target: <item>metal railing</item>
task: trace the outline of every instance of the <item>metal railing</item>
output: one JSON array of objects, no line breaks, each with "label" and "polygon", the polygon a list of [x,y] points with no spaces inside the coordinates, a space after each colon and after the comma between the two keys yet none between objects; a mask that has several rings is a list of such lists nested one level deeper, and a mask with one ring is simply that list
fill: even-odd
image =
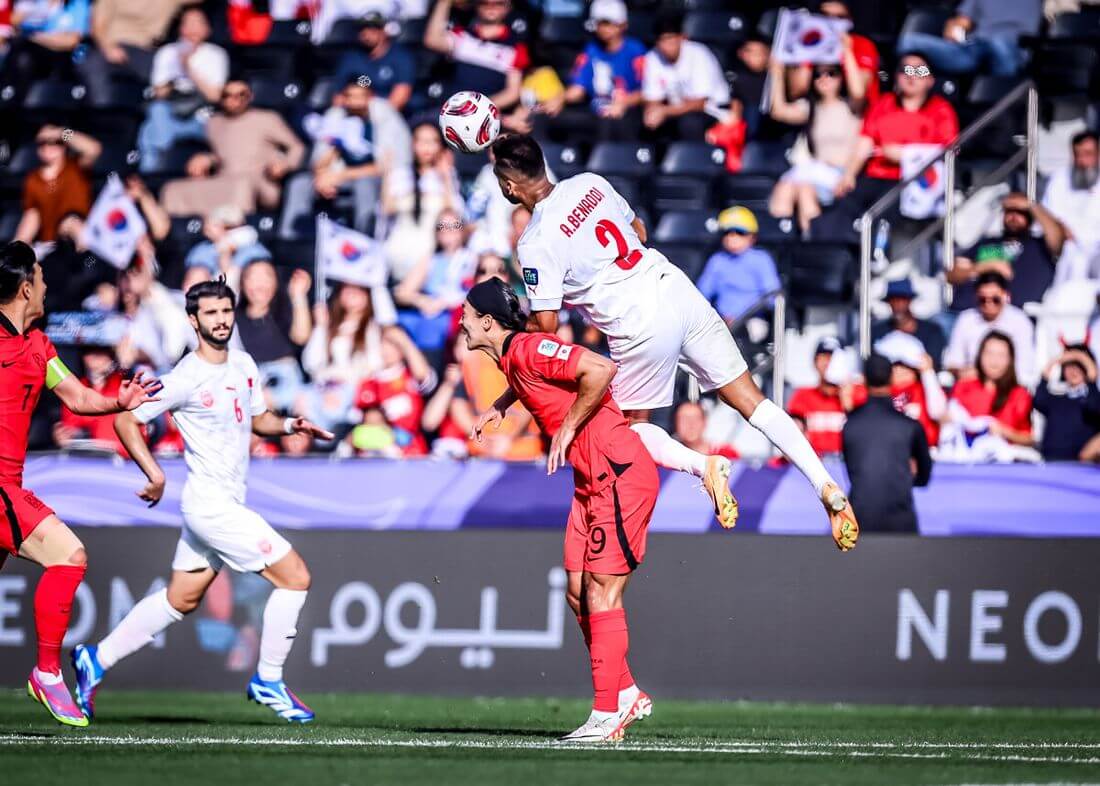
[{"label": "metal railing", "polygon": [[[785,377],[784,358],[786,311],[786,295],[782,289],[775,289],[761,296],[735,320],[730,325],[730,333],[737,334],[750,319],[770,306],[772,310],[772,326],[773,348],[770,358],[772,374],[773,398],[778,406],[783,407]],[[697,402],[700,395],[698,380],[693,375],[688,375],[688,387],[687,396],[690,401]],[[766,361],[749,370],[755,374],[768,365]]]},{"label": "metal railing", "polygon": [[949,269],[954,260],[956,166],[960,150],[991,124],[1023,99],[1027,101],[1026,140],[1024,146],[993,172],[980,179],[976,186],[983,186],[1002,179],[1022,162],[1026,164],[1026,190],[1028,198],[1034,200],[1037,186],[1036,167],[1036,152],[1038,117],[1038,97],[1034,83],[1029,80],[1018,85],[965,129],[937,155],[928,159],[912,177],[900,181],[866,210],[859,219],[860,253],[859,349],[864,359],[871,353],[871,310],[870,293],[873,231],[876,220],[900,201],[903,192],[908,185],[921,177],[927,168],[943,159],[945,190],[945,215],[925,229],[902,248],[899,257],[912,252],[943,230],[944,268]]}]

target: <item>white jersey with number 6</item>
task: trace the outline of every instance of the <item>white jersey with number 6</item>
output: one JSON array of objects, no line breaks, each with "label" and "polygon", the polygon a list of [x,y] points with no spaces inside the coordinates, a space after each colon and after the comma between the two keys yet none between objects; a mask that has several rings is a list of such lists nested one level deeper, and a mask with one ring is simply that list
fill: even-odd
[{"label": "white jersey with number 6", "polygon": [[517,251],[532,311],[558,310],[564,303],[580,309],[607,338],[612,359],[620,366],[613,383],[613,397],[623,409],[651,409],[672,405],[677,367],[681,365],[698,378],[704,392],[724,386],[748,369],[726,325],[686,275],[657,251],[644,246],[632,225],[636,213],[604,178],[588,172],[559,182],[547,197],[536,204],[529,225],[517,244]]}]

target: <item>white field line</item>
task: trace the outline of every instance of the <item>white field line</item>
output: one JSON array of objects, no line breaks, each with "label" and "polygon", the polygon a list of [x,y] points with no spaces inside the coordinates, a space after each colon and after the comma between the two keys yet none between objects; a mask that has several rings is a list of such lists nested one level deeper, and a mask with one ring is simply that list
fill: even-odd
[{"label": "white field line", "polygon": [[[1034,764],[1100,764],[1100,756],[1085,757],[982,753],[980,749],[1035,750],[1095,750],[1100,745],[1085,743],[935,743],[919,742],[908,744],[841,742],[804,743],[790,742],[729,742],[709,743],[701,740],[698,744],[626,742],[609,745],[559,743],[554,741],[500,741],[364,738],[339,738],[316,740],[297,738],[249,738],[202,736],[158,737],[87,735],[75,733],[65,735],[33,737],[14,735],[0,735],[0,747],[7,746],[122,746],[145,747],[179,746],[310,747],[388,748],[479,750],[586,750],[697,754],[776,755],[810,757],[951,760],[951,750],[968,751],[962,758],[975,762],[1008,762]],[[910,752],[912,748],[943,749],[937,753]]]}]

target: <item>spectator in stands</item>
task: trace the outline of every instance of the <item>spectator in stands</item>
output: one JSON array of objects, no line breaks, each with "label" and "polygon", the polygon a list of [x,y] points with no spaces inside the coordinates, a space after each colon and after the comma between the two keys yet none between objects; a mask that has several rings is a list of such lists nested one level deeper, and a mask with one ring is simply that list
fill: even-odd
[{"label": "spectator in stands", "polygon": [[316,13],[321,10],[315,0],[283,0],[273,3],[268,0],[229,0],[227,12],[227,21],[231,40],[238,45],[252,45],[261,44],[267,41],[273,26],[273,22],[277,20],[283,21],[299,19],[309,19],[311,10]]},{"label": "spectator in stands", "polygon": [[285,289],[280,283],[277,270],[270,260],[261,258],[250,262],[242,271],[240,282],[240,298],[237,305],[236,332],[243,347],[256,361],[267,396],[273,410],[288,412],[292,410],[304,383],[298,357],[309,338],[312,330],[309,297],[312,280],[309,273],[301,269],[294,270]]},{"label": "spectator in stands", "polygon": [[[356,408],[364,412],[363,425],[370,425],[369,416],[372,410],[379,410],[383,417],[382,423],[390,432],[397,455],[406,457],[427,455],[427,441],[421,429],[421,418],[425,408],[424,396],[434,388],[436,379],[426,360],[404,332],[398,329],[385,334],[382,341],[383,368],[361,383],[356,394]],[[371,441],[379,436],[379,430],[358,427],[351,432],[352,445],[358,450],[369,450]]]},{"label": "spectator in stands", "polygon": [[926,353],[933,359],[934,366],[938,371],[947,340],[943,327],[935,322],[917,318],[911,310],[912,301],[917,297],[911,280],[907,278],[888,281],[885,299],[892,312],[890,317],[872,324],[872,341],[878,341],[890,332],[898,331],[915,336],[922,344]]},{"label": "spectator in stands", "polygon": [[113,286],[117,278],[117,269],[85,248],[82,239],[85,218],[76,213],[68,213],[59,222],[53,249],[40,260],[46,286],[45,309],[47,315],[57,312],[81,310],[84,300],[102,284],[108,283]]},{"label": "spectator in stands", "polygon": [[[470,404],[463,380],[460,358],[456,357],[455,361],[447,365],[438,387],[424,408],[421,420],[422,430],[436,435],[431,447],[433,456],[461,459],[468,456],[467,440],[476,422],[476,416]],[[456,354],[466,349],[462,340],[456,342]]]},{"label": "spectator in stands", "polygon": [[1034,329],[1030,320],[1022,310],[1011,304],[1007,280],[998,271],[980,273],[976,281],[976,306],[961,313],[953,329],[943,360],[943,365],[960,379],[972,378],[977,372],[977,360],[986,335],[994,331],[1008,336],[1014,346],[1015,369],[1013,379],[1018,378],[1026,383],[1034,380]]},{"label": "spectator in stands", "polygon": [[232,204],[246,213],[255,212],[257,208],[272,210],[279,206],[282,179],[300,166],[304,158],[305,146],[277,112],[251,106],[252,94],[247,82],[231,78],[222,89],[219,110],[207,122],[205,132],[211,152],[195,153],[186,164],[187,179],[171,181],[165,185],[162,196],[165,208],[172,215],[206,214],[212,205]]},{"label": "spectator in stands", "polygon": [[[947,281],[955,287],[951,310],[962,311],[975,305],[974,282],[982,271],[997,271],[1008,281],[1012,303],[1022,306],[1027,303],[1039,303],[1054,280],[1055,266],[1065,240],[1065,229],[1041,204],[1030,202],[1024,193],[1010,193],[1002,200],[1003,226],[1001,235],[984,239],[955,257],[954,267],[947,272]],[[1041,231],[1037,237],[1031,230],[1033,220],[1039,224]]]},{"label": "spectator in stands", "polygon": [[906,146],[912,144],[945,146],[958,135],[958,119],[954,109],[943,97],[932,94],[934,80],[926,60],[919,55],[909,54],[899,59],[894,92],[883,95],[869,110],[855,148],[834,191],[838,198],[851,194],[847,201],[850,212],[860,213],[865,207],[887,191],[901,179],[900,162]]},{"label": "spectator in stands", "polygon": [[1062,223],[1065,230],[1065,244],[1056,275],[1057,283],[1068,280],[1100,277],[1100,223],[1095,219],[1100,213],[1100,138],[1095,131],[1083,131],[1072,138],[1072,167],[1052,173],[1042,200],[1043,207]]},{"label": "spectator in stands", "polygon": [[510,113],[519,106],[523,73],[530,63],[527,48],[506,21],[512,7],[510,0],[476,0],[473,21],[467,29],[460,26],[448,27],[453,0],[437,0],[425,29],[424,44],[427,48],[441,53],[453,61],[454,66],[445,95],[465,89],[488,95],[502,113],[502,122],[507,127],[514,123]]},{"label": "spectator in stands", "polygon": [[212,276],[225,275],[230,286],[238,291],[241,269],[250,262],[262,259],[271,260],[271,254],[259,241],[256,229],[246,224],[243,212],[234,205],[224,205],[211,211],[203,223],[203,231],[206,238],[191,248],[186,257],[184,264],[186,268],[200,266],[208,270]]},{"label": "spectator in stands", "polygon": [[667,141],[682,140],[702,140],[708,127],[714,123],[720,108],[726,107],[730,101],[729,85],[715,56],[704,44],[688,40],[683,33],[683,18],[679,15],[663,15],[655,25],[656,45],[645,57],[642,90],[644,104],[643,125],[654,138]]},{"label": "spectator in stands", "polygon": [[847,414],[866,399],[866,389],[856,383],[845,373],[842,378],[829,374],[829,368],[834,353],[842,350],[839,341],[833,337],[827,337],[818,342],[814,356],[814,365],[820,380],[816,387],[804,388],[794,391],[787,408],[792,417],[802,418],[806,425],[806,437],[820,455],[840,453],[842,447],[841,436]]},{"label": "spectator in stands", "polygon": [[[379,197],[382,168],[410,167],[411,153],[410,132],[401,115],[385,100],[374,96],[371,88],[354,80],[347,83],[321,121],[312,158],[312,172],[295,175],[287,182],[281,230],[283,237],[292,239],[301,231],[312,231],[315,198],[330,202],[342,193],[351,193],[354,199],[354,229],[371,233]],[[300,226],[303,221],[310,226]]]},{"label": "spectator in stands", "polygon": [[740,42],[736,51],[736,61],[733,68],[733,78],[730,109],[733,121],[743,120],[746,125],[746,136],[750,138],[771,137],[770,133],[761,133],[761,107],[764,89],[767,83],[769,62],[771,53],[770,39],[751,31],[746,38]]},{"label": "spectator in stands", "polygon": [[127,369],[140,364],[146,364],[158,371],[165,371],[183,355],[194,335],[183,307],[163,284],[155,279],[154,262],[150,254],[151,246],[139,250],[130,266],[118,274],[118,310],[130,320],[131,326],[127,337],[117,348],[119,363]]},{"label": "spectator in stands", "polygon": [[952,17],[945,24],[942,36],[919,32],[907,32],[899,38],[897,48],[898,53],[920,53],[935,69],[954,75],[982,72],[1001,77],[1013,77],[1022,70],[1026,58],[1019,42],[1019,37],[1037,35],[1042,17],[1042,0],[963,0]]},{"label": "spectator in stands", "polygon": [[913,335],[896,330],[874,343],[874,352],[890,360],[893,368],[890,383],[894,406],[898,411],[919,422],[924,430],[928,445],[934,446],[938,443],[939,421],[947,412],[947,397],[939,382],[932,359],[918,339]]},{"label": "spectator in stands", "polygon": [[[54,440],[59,448],[68,448],[78,440],[92,440],[126,458],[127,454],[113,428],[113,418],[77,415],[62,403],[59,421],[54,424],[53,433]],[[116,399],[125,376],[116,359],[113,347],[84,344],[80,348],[83,371],[80,382],[108,398]]]},{"label": "spectator in stands", "polygon": [[865,376],[868,387],[867,402],[852,412],[843,428],[843,454],[850,481],[850,499],[854,510],[859,511],[861,529],[865,532],[917,533],[918,529],[912,494],[912,488],[926,486],[930,479],[932,463],[924,430],[915,421],[897,412],[891,399],[891,362],[880,355],[872,355],[865,363]]},{"label": "spectator in stands", "polygon": [[22,90],[34,80],[54,75],[68,77],[73,53],[89,30],[90,8],[89,0],[19,0],[9,12],[8,37],[12,38],[12,46],[6,57],[0,53],[0,60],[3,64],[0,77],[5,85],[13,85]]},{"label": "spectator in stands", "polygon": [[[1065,461],[1088,460],[1084,453],[1085,446],[1100,432],[1100,390],[1097,386],[1097,366],[1094,358],[1085,344],[1067,346],[1061,355],[1051,360],[1044,370],[1034,398],[1034,408],[1046,418],[1040,450],[1046,461]],[[1054,378],[1054,369],[1060,369],[1059,379]]]},{"label": "spectator in stands", "polygon": [[411,167],[392,167],[382,173],[382,211],[387,219],[388,229],[384,246],[392,277],[401,281],[418,261],[430,255],[435,247],[437,225],[442,212],[451,211],[461,215],[464,211],[460,178],[455,168],[454,155],[445,145],[437,122],[426,122],[415,126],[412,135],[413,162]]},{"label": "spectator in stands", "polygon": [[229,59],[225,49],[208,42],[211,30],[204,12],[197,7],[184,10],[180,19],[178,40],[160,47],[154,57],[150,82],[153,88],[154,99],[146,107],[146,118],[139,131],[138,140],[141,171],[157,171],[162,167],[164,154],[180,140],[202,140],[206,136],[207,106],[217,101],[228,78]]},{"label": "spectator in stands", "polygon": [[[968,441],[972,450],[966,458],[981,460],[1012,460],[1015,454],[1010,447],[1014,445],[1027,447],[1033,444],[1031,421],[1032,398],[1025,387],[1018,383],[1016,369],[1018,365],[1013,338],[995,329],[984,336],[977,351],[974,373],[958,381],[953,389],[945,423],[951,425],[950,433],[970,435]],[[975,444],[974,435],[994,437],[1000,440],[984,440],[985,444]],[[947,442],[948,428],[945,424],[943,439]]]},{"label": "spectator in stands", "polygon": [[70,213],[86,216],[91,206],[90,186],[87,172],[99,157],[102,147],[99,142],[86,134],[52,125],[45,125],[38,130],[35,141],[40,166],[25,177],[23,188],[23,214],[13,239],[29,243],[54,241],[60,218]]},{"label": "spectator in stands", "polygon": [[[876,101],[879,96],[879,76],[880,56],[876,46],[872,40],[856,32],[850,32],[845,36],[844,45],[845,50],[843,63],[847,64],[849,55],[857,70],[856,79],[862,88],[858,93],[866,99],[860,110]],[[806,96],[811,90],[814,67],[808,64],[788,69],[787,76],[792,97]],[[837,19],[843,19],[853,22],[851,7],[847,0],[823,0],[816,9],[819,15]],[[851,84],[849,82],[849,95],[853,95]],[[859,29],[859,25],[854,25],[854,29]]]},{"label": "spectator in stands", "polygon": [[[566,127],[576,136],[592,134],[592,138],[602,141],[628,141],[637,139],[641,128],[642,74],[646,50],[641,41],[627,35],[628,17],[626,4],[621,0],[596,0],[589,9],[589,22],[594,25],[594,40],[589,42],[575,63],[567,90],[556,100],[540,105],[540,111],[558,120],[550,125],[555,129]],[[584,109],[567,108],[583,102],[588,103]]]},{"label": "spectator in stands", "polygon": [[714,444],[707,440],[705,434],[707,426],[707,412],[699,402],[685,401],[676,407],[673,420],[674,424],[673,438],[691,449],[710,455],[721,455],[730,459],[736,459],[740,456],[732,445],[724,444]]},{"label": "spectator in stands", "polygon": [[775,263],[770,253],[754,246],[759,229],[757,219],[751,211],[742,206],[734,206],[722,211],[717,218],[719,230],[723,233],[722,248],[709,258],[697,283],[698,288],[729,325],[748,311],[756,302],[769,293],[780,289],[781,285]]},{"label": "spectator in stands", "polygon": [[443,350],[454,329],[456,312],[461,306],[474,277],[478,262],[477,255],[466,246],[464,229],[460,215],[456,211],[444,210],[438,216],[435,252],[421,260],[395,289],[394,298],[399,305],[407,307],[399,311],[399,322],[436,368],[442,368]]},{"label": "spectator in stands", "polygon": [[805,126],[806,149],[801,159],[780,178],[771,195],[768,211],[777,218],[791,218],[797,213],[799,226],[804,234],[808,232],[811,221],[821,214],[821,205],[832,204],[835,189],[854,150],[862,122],[861,114],[865,95],[865,80],[849,47],[841,65],[818,65],[813,67],[810,97],[790,102],[786,95],[783,64],[773,60],[770,81],[772,87],[770,116],[777,121],[797,126]]},{"label": "spectator in stands", "polygon": [[413,55],[400,44],[393,42],[386,28],[393,20],[388,18],[386,5],[368,8],[362,18],[359,39],[363,49],[344,53],[338,63],[335,73],[335,84],[342,85],[357,78],[365,78],[376,95],[387,100],[398,112],[402,112],[411,97],[416,74],[416,63]]},{"label": "spectator in stands", "polygon": [[78,67],[82,80],[88,89],[88,96],[94,102],[107,101],[112,80],[119,77],[135,80],[143,85],[150,83],[155,47],[165,36],[171,22],[180,8],[195,4],[197,0],[96,0],[92,10],[91,33],[95,46],[89,47],[85,59]]}]

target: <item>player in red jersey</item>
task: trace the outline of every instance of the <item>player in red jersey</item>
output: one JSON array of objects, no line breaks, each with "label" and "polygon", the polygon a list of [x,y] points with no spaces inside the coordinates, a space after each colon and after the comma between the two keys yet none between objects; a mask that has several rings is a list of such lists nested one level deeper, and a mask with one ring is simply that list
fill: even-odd
[{"label": "player in red jersey", "polygon": [[60,671],[60,647],[69,623],[73,597],[85,573],[87,557],[80,539],[33,493],[22,486],[30,422],[43,386],[51,388],[72,412],[84,415],[106,415],[137,407],[154,396],[160,385],[156,380],[142,382],[141,374],[122,384],[116,399],[109,399],[82,384],[63,364],[48,337],[30,325],[44,313],[45,282],[31,246],[16,240],[0,248],[0,517],[0,567],[9,553],[37,563],[45,569],[35,592],[34,613],[38,645],[37,664],[28,679],[28,693],[43,705],[58,722],[72,726],[86,726],[88,722],[71,698]]},{"label": "player in red jersey", "polygon": [[587,722],[562,740],[576,743],[621,740],[627,725],[651,712],[650,698],[636,688],[627,663],[628,635],[623,596],[631,575],[644,558],[648,525],[656,503],[660,483],[654,461],[608,392],[617,369],[614,363],[582,347],[562,343],[552,334],[522,332],[527,319],[512,288],[495,277],[477,285],[469,292],[460,323],[469,349],[483,351],[497,362],[509,383],[513,395],[498,403],[491,418],[483,418],[473,436],[480,441],[484,427],[491,423],[499,426],[511,404],[518,400],[527,408],[542,431],[552,438],[547,469],[550,475],[569,461],[574,470],[575,494],[565,534],[564,565],[568,575],[568,598],[589,648],[594,692],[593,710]]}]

